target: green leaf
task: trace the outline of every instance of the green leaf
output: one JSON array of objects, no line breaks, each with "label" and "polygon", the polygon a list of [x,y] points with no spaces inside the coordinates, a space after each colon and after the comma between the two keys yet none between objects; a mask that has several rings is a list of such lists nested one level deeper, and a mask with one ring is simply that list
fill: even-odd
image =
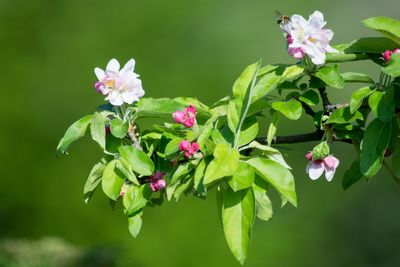
[{"label": "green leaf", "polygon": [[398,135],[394,137],[391,137],[395,140],[394,141],[393,149],[394,151],[391,157],[391,166],[394,173],[396,177],[400,178],[400,163],[399,165],[400,159],[400,141],[399,132],[394,134]]},{"label": "green leaf", "polygon": [[247,146],[250,148],[254,148],[259,150],[262,151],[263,155],[264,155],[270,159],[278,163],[284,167],[288,169],[291,169],[291,167],[287,164],[280,151],[276,149],[271,147],[272,146],[263,145],[257,142],[258,141],[253,141]]},{"label": "green leaf", "polygon": [[153,117],[164,116],[170,116],[172,119],[172,113],[178,110],[183,110],[186,106],[173,99],[163,98],[142,98],[137,102],[136,113],[137,116],[147,117],[149,116]]},{"label": "green leaf", "polygon": [[278,114],[280,114],[274,110],[271,109],[271,122],[268,129],[267,136],[267,141],[268,145],[271,145],[274,138],[275,138],[277,131],[278,124],[279,118]]},{"label": "green leaf", "polygon": [[394,94],[394,88],[392,87],[388,87],[386,91],[383,92],[379,91],[374,92],[369,98],[369,105],[373,111],[378,117],[380,120],[388,122],[389,121],[393,118],[395,109]]},{"label": "green leaf", "polygon": [[123,204],[125,209],[125,213],[128,217],[132,215],[146,206],[149,201],[151,200],[152,192],[150,187],[148,183],[139,187],[137,186],[129,186],[123,197]]},{"label": "green leaf", "polygon": [[250,142],[256,138],[259,130],[259,124],[256,118],[254,116],[248,118],[244,120],[242,128],[240,132],[240,136],[239,138],[238,145],[239,147],[249,143]]},{"label": "green leaf", "polygon": [[197,142],[202,150],[206,149],[205,148],[205,144],[206,142],[209,138],[210,137],[214,127],[214,122],[215,122],[217,118],[215,117],[213,117],[207,121],[204,125],[202,129],[200,134],[197,139]]},{"label": "green leaf", "polygon": [[173,174],[171,180],[171,184],[173,184],[179,181],[180,178],[183,178],[189,173],[193,170],[193,165],[190,163],[192,162],[185,162],[187,163],[180,164]]},{"label": "green leaf", "polygon": [[246,68],[235,82],[233,88],[233,94],[234,98],[237,98],[243,101],[246,95],[247,91],[248,88],[253,79],[253,78],[256,74],[257,70],[259,69],[260,63],[258,62],[246,67]]},{"label": "green leaf", "polygon": [[189,190],[193,184],[193,179],[189,178],[184,179],[179,182],[177,187],[174,192],[174,197],[176,201],[178,201],[181,195]]},{"label": "green leaf", "polygon": [[357,120],[363,120],[363,118],[362,114],[358,111],[352,114],[350,111],[350,107],[346,107],[342,108],[339,108],[334,111],[329,117],[329,118],[326,122],[326,124],[332,124],[330,123],[340,124],[344,124],[353,122]]},{"label": "green leaf", "polygon": [[400,45],[400,21],[398,20],[386,17],[374,17],[362,21],[362,22],[365,26],[369,28],[377,31],[383,34],[391,39]]},{"label": "green leaf", "polygon": [[362,173],[367,177],[372,177],[378,172],[381,167],[384,153],[388,145],[390,138],[392,126],[392,122],[384,122],[378,119],[374,119],[368,126],[365,131],[364,137],[362,142],[360,158],[360,168]]},{"label": "green leaf", "polygon": [[84,136],[91,121],[93,116],[91,115],[87,115],[74,123],[69,127],[60,141],[57,147],[57,150],[62,153],[67,154],[67,150],[70,144],[82,137]]},{"label": "green leaf", "polygon": [[318,160],[324,158],[330,154],[330,150],[329,146],[325,140],[314,147],[312,151],[313,159],[314,160]]},{"label": "green leaf", "polygon": [[223,194],[222,217],[224,231],[227,242],[230,249],[233,254],[242,265],[246,259],[251,240],[252,230],[255,218],[255,201],[253,192],[251,188],[235,192],[228,188]]},{"label": "green leaf", "polygon": [[291,120],[296,120],[300,118],[302,113],[302,107],[300,102],[294,99],[290,99],[289,101],[285,102],[273,102],[272,104],[272,108],[277,111],[281,113],[286,117]]},{"label": "green leaf", "polygon": [[299,100],[304,103],[310,106],[317,105],[319,102],[319,95],[313,90],[308,90],[299,97]]},{"label": "green leaf", "polygon": [[342,182],[342,186],[344,190],[348,189],[351,186],[358,181],[363,177],[363,175],[360,170],[360,163],[359,161],[355,161],[351,166],[344,174]]},{"label": "green leaf", "polygon": [[111,199],[115,201],[118,199],[122,186],[124,183],[124,179],[118,175],[115,171],[115,167],[118,161],[116,160],[112,160],[114,161],[109,162],[107,166],[105,168],[103,173],[102,184],[102,188],[105,194]]},{"label": "green leaf", "polygon": [[142,220],[141,215],[142,217],[143,212],[141,212],[134,215],[135,216],[128,217],[128,228],[131,235],[135,238],[137,237],[141,229],[142,225]]},{"label": "green leaf", "polygon": [[384,73],[389,75],[393,77],[400,77],[400,54],[392,54],[390,60],[388,63],[386,67],[382,68],[382,70]]},{"label": "green leaf", "polygon": [[118,138],[123,138],[127,135],[129,127],[129,123],[128,122],[124,122],[121,120],[117,118],[114,118],[110,123],[110,128],[112,135]]},{"label": "green leaf", "polygon": [[233,99],[235,100],[231,100],[228,105],[227,116],[227,120],[229,129],[233,132],[231,133],[235,133],[239,124],[240,116],[242,111],[241,100],[239,99]]},{"label": "green leaf", "polygon": [[269,159],[259,158],[253,158],[247,161],[250,165],[254,167],[257,172],[260,176],[262,178],[272,185],[275,189],[289,201],[293,206],[297,206],[297,198],[295,190],[295,184],[294,179],[290,171],[279,164]]},{"label": "green leaf", "polygon": [[88,203],[95,190],[100,183],[103,175],[104,170],[106,166],[104,162],[102,161],[94,165],[92,169],[84,186],[84,200],[87,204]]},{"label": "green leaf", "polygon": [[265,221],[269,221],[272,217],[273,213],[273,209],[271,201],[267,195],[266,190],[259,186],[255,184],[253,184],[253,189],[255,198],[256,216],[261,220]]},{"label": "green leaf", "polygon": [[363,87],[353,92],[351,97],[350,104],[350,112],[353,113],[356,111],[360,108],[362,104],[364,99],[370,95],[374,90],[374,88],[370,86],[366,86],[368,87]]},{"label": "green leaf", "polygon": [[369,76],[365,74],[361,73],[351,72],[345,72],[347,73],[343,73],[340,75],[344,78],[345,82],[364,83],[368,83],[373,84],[375,83],[373,79]]},{"label": "green leaf", "polygon": [[323,67],[316,72],[315,76],[319,78],[327,84],[328,86],[337,88],[341,89],[343,88],[345,84],[345,80],[344,79],[338,71],[338,67],[339,66],[336,65],[332,66],[327,66]]},{"label": "green leaf", "polygon": [[254,102],[269,94],[271,92],[276,89],[281,80],[281,76],[277,75],[275,72],[271,72],[261,77],[254,87],[252,102]]},{"label": "green leaf", "polygon": [[246,163],[241,161],[239,161],[239,163],[237,171],[232,175],[228,181],[229,186],[236,192],[250,187],[253,183],[254,182],[255,174],[254,168],[250,166]]},{"label": "green leaf", "polygon": [[116,172],[119,176],[124,178],[139,186],[140,184],[135,175],[132,171],[129,164],[122,160],[118,160],[117,165],[116,163],[115,170]]},{"label": "green leaf", "polygon": [[214,158],[207,167],[204,178],[204,184],[209,184],[221,178],[233,175],[236,171],[238,167],[239,156],[239,152],[235,149],[226,144],[216,144],[213,154]]},{"label": "green leaf", "polygon": [[174,154],[179,151],[179,144],[183,139],[184,138],[177,137],[168,142],[168,143],[165,148],[165,154],[168,156],[170,156]]},{"label": "green leaf", "polygon": [[140,150],[131,146],[121,146],[119,149],[120,154],[122,158],[125,162],[129,164],[133,171],[143,176],[147,176],[151,175],[154,171],[154,164],[147,154]]},{"label": "green leaf", "polygon": [[376,54],[381,55],[384,51],[388,49],[391,50],[398,48],[398,44],[390,39],[385,37],[369,37],[367,38],[361,38],[351,43],[345,50],[346,53],[363,53]]},{"label": "green leaf", "polygon": [[304,73],[304,68],[297,65],[294,65],[286,67],[282,75],[281,81],[292,81],[292,80],[300,78]]},{"label": "green leaf", "polygon": [[203,159],[196,168],[194,175],[194,187],[198,194],[205,195],[206,193],[206,189],[203,183],[204,176],[207,165],[207,163],[206,159]]},{"label": "green leaf", "polygon": [[100,146],[101,148],[105,149],[106,132],[105,131],[106,117],[102,114],[98,112],[95,112],[92,118],[90,130],[91,130],[91,135],[93,140],[97,142]]}]

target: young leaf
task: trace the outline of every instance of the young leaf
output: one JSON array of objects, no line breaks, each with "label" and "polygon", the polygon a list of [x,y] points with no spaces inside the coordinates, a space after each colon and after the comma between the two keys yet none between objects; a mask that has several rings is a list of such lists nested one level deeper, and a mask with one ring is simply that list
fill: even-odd
[{"label": "young leaf", "polygon": [[278,121],[279,119],[278,112],[271,110],[271,118],[272,116],[271,122],[268,129],[267,136],[267,142],[269,146],[273,143],[272,142],[276,135],[277,131]]},{"label": "young leaf", "polygon": [[146,206],[149,201],[150,201],[152,194],[149,184],[146,184],[139,187],[137,186],[129,186],[123,197],[123,204],[125,208],[125,214],[128,216],[132,215]]},{"label": "young leaf", "polygon": [[98,112],[95,112],[92,118],[90,130],[91,130],[91,135],[93,140],[97,142],[100,146],[101,148],[105,149],[106,132],[105,131],[106,117],[102,114]]},{"label": "young leaf", "polygon": [[265,221],[267,221],[271,219],[273,214],[273,209],[271,201],[267,195],[266,193],[267,191],[261,187],[256,184],[253,184],[253,189],[255,198],[256,214],[259,219]]},{"label": "young leaf", "polygon": [[344,190],[348,189],[351,186],[358,181],[363,177],[363,175],[360,170],[360,163],[359,161],[355,161],[351,166],[344,174],[342,182],[342,186]]},{"label": "young leaf", "polygon": [[228,181],[229,186],[236,192],[250,187],[253,183],[254,182],[255,174],[254,168],[249,165],[245,162],[239,161],[239,163],[237,171],[232,175]]},{"label": "young leaf", "polygon": [[142,220],[141,215],[142,217],[143,212],[140,212],[130,217],[128,217],[128,228],[131,235],[135,238],[137,237],[140,231],[142,224]]},{"label": "young leaf", "polygon": [[147,154],[140,150],[131,146],[121,146],[119,149],[120,154],[123,160],[131,166],[132,170],[139,174],[143,176],[147,176],[151,175],[154,171],[154,164]]},{"label": "young leaf", "polygon": [[260,66],[260,62],[258,62],[246,67],[246,68],[235,82],[233,88],[233,94],[234,98],[237,98],[243,101],[247,92],[247,90],[255,75]]},{"label": "young leaf", "polygon": [[100,183],[101,182],[101,178],[103,175],[104,170],[106,166],[104,162],[102,161],[101,161],[96,164],[95,164],[90,173],[86,182],[84,186],[84,200],[87,204],[88,203],[95,190]]},{"label": "young leaf", "polygon": [[340,74],[338,71],[338,67],[339,66],[336,65],[332,66],[326,66],[319,69],[315,75],[315,76],[319,78],[327,84],[328,86],[337,88],[341,89],[343,88],[345,83],[344,79]]},{"label": "young leaf", "polygon": [[299,97],[299,100],[304,103],[310,106],[317,105],[319,102],[319,95],[313,90],[308,90]]},{"label": "young leaf", "polygon": [[117,118],[114,118],[110,123],[110,130],[113,136],[117,137],[118,138],[123,138],[127,135],[129,127],[129,126],[128,122],[124,122]]},{"label": "young leaf", "polygon": [[374,84],[374,80],[366,74],[353,72],[345,72],[347,73],[343,73],[340,75],[344,78],[345,82],[362,83],[367,83]]},{"label": "young leaf", "polygon": [[326,124],[334,123],[337,124],[344,124],[356,121],[357,120],[363,120],[363,118],[362,114],[358,111],[356,111],[353,115],[350,111],[350,107],[343,107],[345,108],[340,108],[335,110],[329,117],[329,118],[326,122]]},{"label": "young leaf", "polygon": [[204,184],[209,184],[221,178],[233,175],[236,171],[238,167],[239,156],[239,152],[235,149],[226,144],[217,144],[214,150],[213,154],[214,158],[207,167],[204,178]]},{"label": "young leaf", "polygon": [[382,92],[378,91],[374,92],[369,98],[369,104],[371,108],[378,117],[380,119],[383,121],[389,121],[393,118],[395,109],[394,94],[394,88],[392,87],[388,87],[386,91]]},{"label": "young leaf", "polygon": [[204,160],[202,160],[196,168],[194,175],[194,188],[198,193],[203,195],[206,194],[206,189],[203,183],[204,174],[207,166],[207,162],[205,158]]},{"label": "young leaf", "polygon": [[276,72],[271,72],[261,77],[254,87],[252,102],[255,102],[263,97],[267,95],[271,92],[276,89],[278,85],[281,80],[281,76],[277,75]]},{"label": "young leaf", "polygon": [[117,163],[117,160],[112,160],[114,161],[109,162],[107,166],[105,168],[103,173],[102,184],[102,188],[105,194],[111,199],[115,201],[118,199],[121,189],[121,188],[124,183],[124,179],[118,175],[115,171],[115,167]]},{"label": "young leaf", "polygon": [[329,146],[325,140],[314,147],[312,151],[313,159],[314,160],[318,160],[324,158],[330,154],[330,150]]},{"label": "young leaf", "polygon": [[179,165],[177,169],[175,171],[172,176],[171,181],[170,183],[173,184],[179,181],[179,179],[184,177],[185,176],[190,172],[193,170],[193,164],[192,166],[191,162],[186,162],[186,163]]},{"label": "young leaf", "polygon": [[256,141],[252,141],[248,146],[248,148],[254,148],[259,150],[263,152],[261,153],[270,159],[278,163],[287,169],[291,169],[291,167],[287,164],[280,151],[270,146],[264,145],[261,144]]},{"label": "young leaf", "polygon": [[398,20],[387,17],[374,17],[362,21],[362,22],[365,26],[369,28],[377,31],[383,34],[399,44],[400,46],[400,21]]},{"label": "young leaf", "polygon": [[249,143],[250,142],[256,138],[259,130],[259,124],[257,120],[254,116],[253,116],[244,120],[241,131],[240,130],[240,135],[239,139],[238,144],[239,147]]},{"label": "young leaf", "polygon": [[375,89],[371,86],[365,86],[367,87],[363,87],[353,92],[351,97],[350,104],[350,112],[353,113],[358,110],[361,106],[363,102],[363,100],[371,94],[374,90]]},{"label": "young leaf", "polygon": [[278,111],[291,120],[295,120],[299,119],[302,113],[302,107],[300,102],[294,99],[290,99],[289,101],[285,102],[273,102],[272,104],[272,108],[277,111]]},{"label": "young leaf", "polygon": [[247,161],[247,163],[254,167],[259,176],[268,182],[294,206],[297,206],[297,199],[295,189],[295,184],[294,179],[290,171],[279,164],[269,159],[259,158],[253,158]]},{"label": "young leaf", "polygon": [[378,119],[376,119],[370,123],[366,129],[362,143],[360,158],[360,169],[363,174],[367,177],[372,177],[378,172],[381,167],[384,153],[388,145],[390,138],[392,126],[392,122],[384,122]]},{"label": "young leaf", "polygon": [[91,115],[87,115],[74,123],[68,128],[63,137],[60,141],[57,147],[57,150],[62,153],[67,154],[67,150],[70,144],[77,140],[85,135],[87,129],[91,121],[93,116]]},{"label": "young leaf", "polygon": [[252,230],[255,218],[255,202],[252,188],[250,188],[235,192],[228,188],[223,194],[222,217],[224,231],[227,242],[230,249],[233,254],[242,265],[246,259],[251,240]]}]

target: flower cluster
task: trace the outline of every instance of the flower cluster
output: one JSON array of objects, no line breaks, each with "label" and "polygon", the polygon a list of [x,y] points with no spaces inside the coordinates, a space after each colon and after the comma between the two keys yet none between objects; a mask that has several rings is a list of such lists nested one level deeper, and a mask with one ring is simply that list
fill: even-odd
[{"label": "flower cluster", "polygon": [[389,62],[391,58],[392,55],[395,54],[399,54],[400,52],[400,48],[395,48],[397,49],[390,50],[386,50],[386,51],[382,53],[382,57],[385,62]]},{"label": "flower cluster", "polygon": [[173,114],[173,118],[175,122],[182,124],[187,128],[188,128],[192,127],[195,123],[195,117],[197,113],[197,112],[196,108],[192,105],[189,105],[188,107],[183,110],[185,111],[175,111]]},{"label": "flower cluster", "polygon": [[294,15],[285,23],[281,23],[281,28],[285,35],[288,46],[288,53],[296,59],[302,59],[305,55],[309,56],[312,62],[317,65],[321,65],[325,63],[326,56],[326,52],[337,52],[337,50],[331,47],[329,44],[333,37],[333,31],[329,29],[324,29],[325,23],[322,12],[316,11],[311,15],[310,15],[308,20],[299,15]]},{"label": "flower cluster", "polygon": [[179,149],[180,151],[185,153],[185,157],[188,158],[189,158],[197,152],[200,148],[197,142],[194,142],[190,143],[189,141],[185,140],[184,140],[179,143]]},{"label": "flower cluster", "polygon": [[153,192],[156,192],[161,190],[165,188],[166,186],[166,182],[164,178],[164,173],[159,171],[157,172],[155,172],[150,178],[150,187]]},{"label": "flower cluster", "polygon": [[144,96],[145,93],[142,87],[142,83],[140,79],[139,80],[139,75],[133,72],[135,65],[135,60],[131,59],[126,63],[122,69],[120,69],[120,63],[115,59],[111,59],[108,63],[105,71],[99,68],[95,68],[94,71],[98,79],[94,86],[97,92],[101,93],[102,95],[106,96],[105,100],[108,100],[112,105],[116,106],[120,106],[125,103],[130,104],[134,102],[139,100],[140,97]]},{"label": "flower cluster", "polygon": [[306,158],[310,161],[309,162],[306,168],[306,171],[311,179],[313,180],[317,180],[324,172],[325,170],[325,176],[327,180],[328,181],[332,181],[335,171],[339,164],[339,160],[333,156],[329,155],[323,158],[319,159],[313,159],[313,155],[311,151],[306,154]]}]

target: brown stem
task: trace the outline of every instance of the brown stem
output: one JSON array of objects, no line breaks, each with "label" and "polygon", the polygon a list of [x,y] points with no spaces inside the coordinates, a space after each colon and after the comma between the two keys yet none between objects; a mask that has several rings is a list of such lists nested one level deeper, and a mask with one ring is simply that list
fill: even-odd
[{"label": "brown stem", "polygon": [[[315,141],[319,141],[322,139],[324,132],[321,130],[317,130],[314,132],[309,133],[287,136],[276,136],[273,140],[272,144],[290,144],[308,142]],[[255,140],[262,144],[267,144],[266,139],[267,138],[260,137]],[[336,141],[348,143],[352,143],[351,139],[333,139],[333,141]]]},{"label": "brown stem", "polygon": [[330,110],[329,106],[330,107],[332,105],[330,101],[329,100],[326,90],[326,87],[320,87],[322,88],[318,88],[319,93],[321,97],[324,109],[324,110],[329,112]]}]

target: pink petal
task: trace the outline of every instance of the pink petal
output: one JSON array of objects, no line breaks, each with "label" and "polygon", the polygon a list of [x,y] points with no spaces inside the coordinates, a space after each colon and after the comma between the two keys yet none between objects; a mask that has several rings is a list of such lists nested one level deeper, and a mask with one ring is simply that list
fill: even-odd
[{"label": "pink petal", "polygon": [[195,119],[191,117],[187,118],[184,122],[184,126],[187,128],[189,128],[193,126],[195,122]]},{"label": "pink petal", "polygon": [[191,144],[186,140],[184,140],[180,142],[179,145],[179,150],[183,152],[186,152],[190,150],[191,148]]},{"label": "pink petal", "polygon": [[194,117],[196,115],[197,111],[195,106],[191,105],[189,105],[185,110],[186,113],[192,113]]},{"label": "pink petal", "polygon": [[173,114],[173,118],[175,122],[180,123],[185,123],[185,122],[187,118],[186,113],[185,113],[181,111],[175,111]]},{"label": "pink petal", "polygon": [[193,153],[197,152],[200,148],[198,143],[197,142],[193,142],[191,145],[191,146]]},{"label": "pink petal", "polygon": [[333,156],[330,155],[326,157],[323,160],[323,161],[327,168],[331,169],[335,169],[339,164],[339,160]]}]

